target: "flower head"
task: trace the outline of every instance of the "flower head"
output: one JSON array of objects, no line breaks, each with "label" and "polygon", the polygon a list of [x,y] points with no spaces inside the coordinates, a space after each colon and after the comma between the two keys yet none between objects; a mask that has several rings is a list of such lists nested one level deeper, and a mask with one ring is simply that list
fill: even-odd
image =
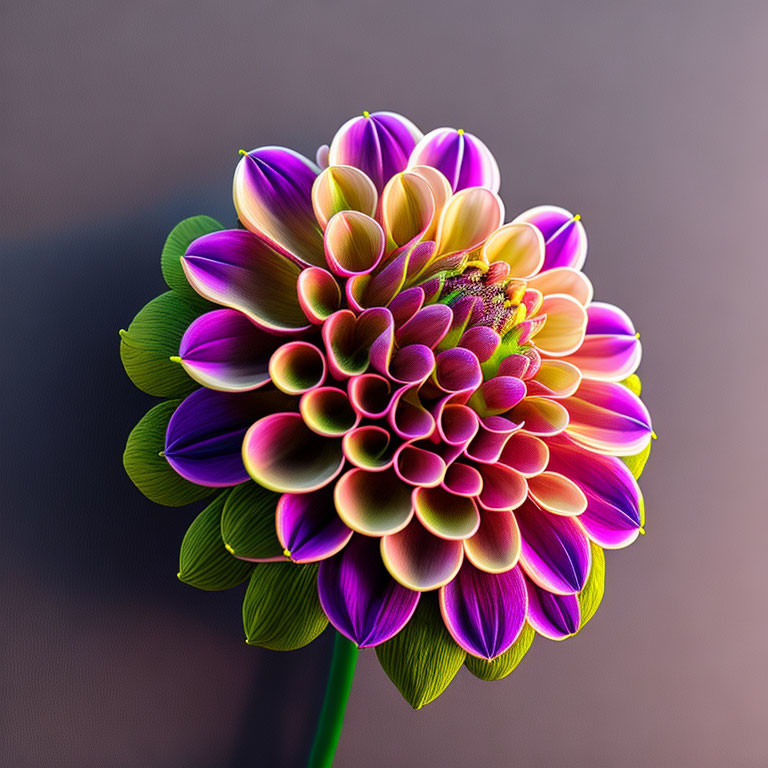
[{"label": "flower head", "polygon": [[602,593],[603,549],[625,547],[642,532],[643,508],[637,481],[653,430],[634,375],[640,360],[640,341],[628,316],[615,306],[593,301],[593,286],[582,271],[588,242],[580,216],[555,206],[534,207],[505,223],[497,162],[483,142],[463,130],[438,129],[423,136],[412,122],[391,112],[367,113],[344,124],[330,144],[325,170],[288,148],[266,147],[242,153],[234,175],[234,203],[242,229],[222,230],[213,220],[189,220],[169,240],[165,270],[183,318],[158,311],[154,333],[131,327],[123,340],[125,364],[135,381],[147,372],[146,346],[177,343],[152,379],[179,382],[153,394],[189,395],[158,418],[162,457],[152,450],[150,484],[137,437],[127,468],[143,491],[161,501],[167,483],[186,501],[223,488],[190,529],[182,548],[181,578],[204,588],[221,588],[250,578],[243,614],[250,643],[292,649],[312,640],[328,622],[361,647],[376,646],[383,666],[414,706],[421,706],[441,692],[464,661],[477,676],[494,680],[512,670],[537,634],[557,640],[572,636],[592,616]]}]

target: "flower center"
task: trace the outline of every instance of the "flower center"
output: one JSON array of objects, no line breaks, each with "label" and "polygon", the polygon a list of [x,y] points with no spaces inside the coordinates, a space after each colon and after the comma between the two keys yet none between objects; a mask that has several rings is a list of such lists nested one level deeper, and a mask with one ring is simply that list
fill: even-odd
[{"label": "flower center", "polygon": [[476,266],[465,267],[459,274],[452,275],[446,278],[440,300],[451,307],[464,298],[470,296],[480,299],[473,312],[471,324],[491,327],[502,336],[523,320],[527,314],[527,308],[523,301],[527,286],[526,281],[509,277],[492,264],[491,268],[483,268]]}]

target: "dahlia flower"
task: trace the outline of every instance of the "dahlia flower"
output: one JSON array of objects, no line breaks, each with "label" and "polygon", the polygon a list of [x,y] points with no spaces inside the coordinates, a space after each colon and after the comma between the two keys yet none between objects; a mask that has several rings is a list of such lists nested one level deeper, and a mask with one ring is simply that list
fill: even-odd
[{"label": "dahlia flower", "polygon": [[626,547],[643,531],[643,501],[636,479],[649,452],[652,424],[639,395],[640,340],[629,317],[618,307],[593,300],[593,285],[583,272],[588,240],[580,216],[550,204],[531,208],[506,221],[497,163],[486,145],[470,133],[441,127],[425,135],[402,115],[380,111],[350,119],[313,161],[288,148],[268,146],[241,153],[232,186],[239,227],[227,229],[208,217],[188,218],[171,233],[163,253],[162,269],[171,290],[148,304],[122,336],[124,367],[138,386],[167,400],[149,411],[130,436],[124,459],[129,476],[150,499],[174,506],[214,496],[183,539],[179,578],[203,589],[226,589],[248,580],[242,612],[248,643],[284,651],[306,645],[330,624],[358,648],[375,647],[382,666],[412,705],[419,708],[442,692],[463,664],[477,677],[495,681],[512,671],[538,635],[558,641],[574,635],[591,618],[603,593],[604,550]]}]

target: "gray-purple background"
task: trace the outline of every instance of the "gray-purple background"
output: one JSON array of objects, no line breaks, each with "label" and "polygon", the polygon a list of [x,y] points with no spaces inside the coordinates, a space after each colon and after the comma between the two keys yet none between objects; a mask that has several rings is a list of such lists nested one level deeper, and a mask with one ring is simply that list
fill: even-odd
[{"label": "gray-purple background", "polygon": [[642,2],[343,0],[319,2],[18,2],[0,4],[0,307],[2,348],[0,570],[0,764],[12,768],[228,768],[302,765],[320,701],[330,650],[330,632],[305,650],[284,656],[244,645],[238,592],[206,595],[176,582],[177,548],[194,511],[161,509],[144,500],[122,473],[121,452],[128,430],[151,403],[121,373],[117,332],[147,300],[163,290],[158,258],[165,233],[183,216],[205,212],[231,222],[231,176],[239,148],[279,142],[311,154],[344,120],[366,108],[400,110],[425,129],[449,124],[476,133],[492,148],[502,169],[502,194],[511,214],[541,202],[559,203],[581,213],[591,239],[587,268],[600,298],[627,308],[643,335],[645,395],[659,436],[644,478],[648,533],[627,551],[609,553],[606,598],[587,630],[562,645],[539,639],[520,668],[502,683],[480,683],[463,670],[442,698],[415,714],[368,653],[362,653],[338,757],[341,768],[460,766],[568,768],[737,768],[768,765],[766,380],[766,209],[768,205],[768,5],[764,2]]}]

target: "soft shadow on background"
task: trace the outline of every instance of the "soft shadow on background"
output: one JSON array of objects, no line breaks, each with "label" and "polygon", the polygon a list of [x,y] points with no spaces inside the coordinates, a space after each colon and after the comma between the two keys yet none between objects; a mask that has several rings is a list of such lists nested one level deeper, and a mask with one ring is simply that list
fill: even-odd
[{"label": "soft shadow on background", "polygon": [[591,240],[587,268],[599,298],[627,308],[643,336],[645,393],[659,437],[644,478],[649,532],[627,551],[609,554],[606,598],[596,618],[581,635],[561,645],[538,639],[523,665],[502,683],[482,684],[463,670],[441,699],[414,714],[380,669],[372,651],[362,653],[338,757],[338,766],[742,767],[768,765],[765,563],[766,286],[764,219],[768,198],[767,6],[763,3],[453,2],[211,3],[163,3],[7,3],[0,10],[0,159],[3,509],[0,518],[0,765],[18,768],[302,766],[319,706],[330,652],[330,632],[303,651],[284,655],[245,646],[240,619],[241,591],[207,595],[176,582],[177,548],[195,509],[162,509],[143,499],[123,474],[120,457],[127,432],[153,401],[133,388],[120,367],[117,330],[163,288],[158,258],[165,235],[180,218],[201,212],[232,222],[230,187],[237,149],[280,142],[311,155],[351,114],[383,108],[405,112],[423,129],[452,124],[480,135],[499,158],[508,214],[547,201],[581,212]]}]

